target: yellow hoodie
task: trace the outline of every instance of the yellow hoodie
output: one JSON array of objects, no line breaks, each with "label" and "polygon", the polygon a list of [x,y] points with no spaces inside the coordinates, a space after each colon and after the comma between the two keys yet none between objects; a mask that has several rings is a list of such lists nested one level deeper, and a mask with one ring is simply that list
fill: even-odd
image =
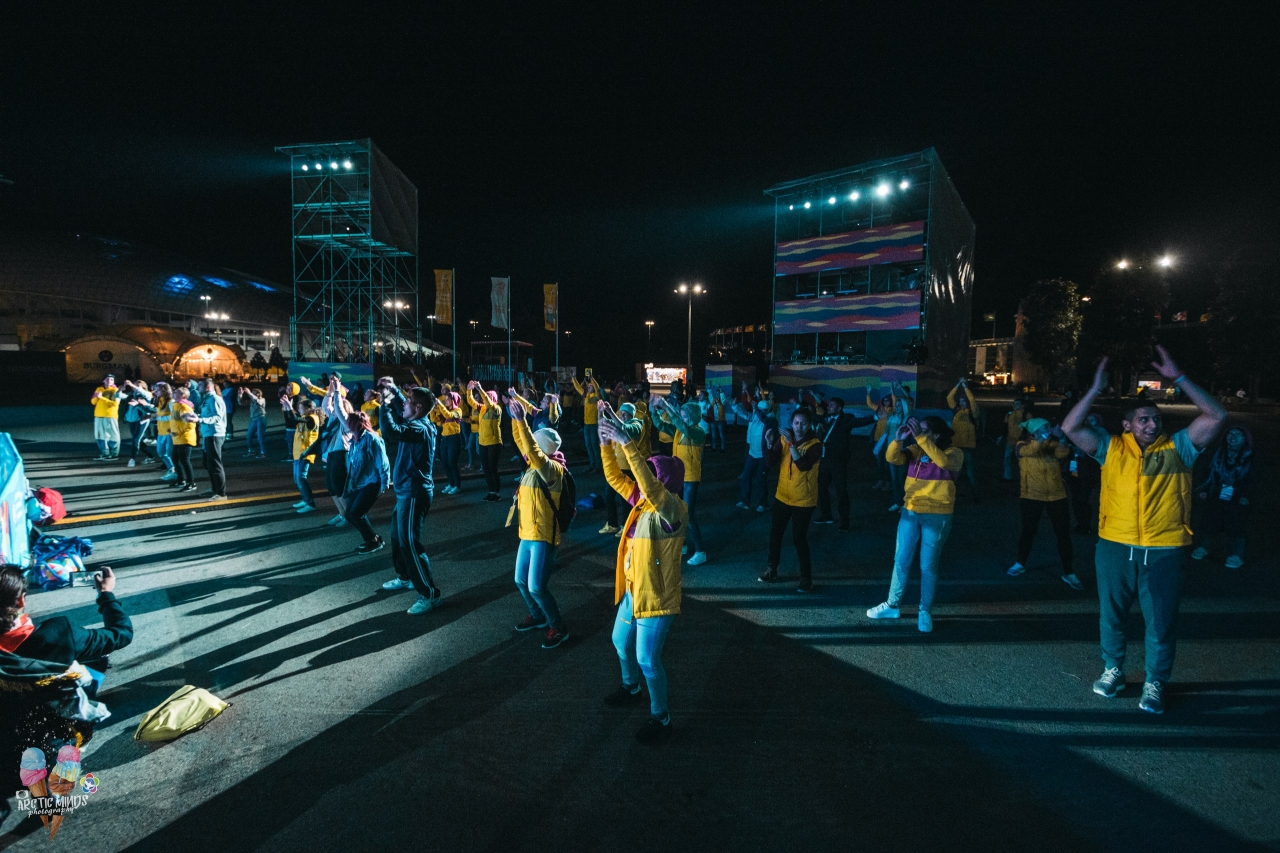
[{"label": "yellow hoodie", "polygon": [[956,405],[958,397],[957,389],[953,387],[947,396],[947,404],[954,412],[952,426],[954,433],[952,446],[964,449],[974,449],[977,445],[977,436],[974,416],[977,411],[976,402],[974,396],[967,386],[963,389],[968,405],[967,409],[957,410]]},{"label": "yellow hoodie", "polygon": [[897,439],[890,442],[886,451],[886,459],[890,464],[899,465],[908,464],[908,469],[905,484],[905,509],[922,514],[952,514],[954,509],[956,475],[963,467],[963,451],[952,446],[944,450],[939,448],[925,435],[916,438],[916,445],[905,448]]},{"label": "yellow hoodie", "polygon": [[[563,488],[565,468],[557,462],[547,457],[535,441],[524,419],[512,419],[513,437],[517,447],[527,460],[529,466],[522,476],[516,495],[516,504],[519,516],[518,535],[521,540],[546,542],[554,546],[559,544],[561,534],[556,516]],[[545,483],[552,497],[552,504],[548,504],[538,481]]]},{"label": "yellow hoodie", "polygon": [[1018,442],[1015,447],[1020,469],[1020,495],[1022,499],[1045,501],[1063,500],[1067,497],[1061,474],[1059,460],[1069,456],[1069,450],[1054,438],[1044,442],[1028,440]]},{"label": "yellow hoodie", "polygon": [[101,395],[96,399],[91,401],[95,408],[94,416],[113,419],[118,418],[119,404],[118,397],[121,390],[117,387],[111,387],[99,386],[95,392]]}]

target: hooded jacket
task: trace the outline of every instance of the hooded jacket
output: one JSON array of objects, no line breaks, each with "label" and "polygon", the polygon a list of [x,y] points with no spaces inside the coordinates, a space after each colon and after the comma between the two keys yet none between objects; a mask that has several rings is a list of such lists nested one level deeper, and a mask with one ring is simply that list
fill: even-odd
[{"label": "hooded jacket", "polygon": [[1020,476],[1020,495],[1022,499],[1049,502],[1066,499],[1066,493],[1059,460],[1066,459],[1070,454],[1069,448],[1053,438],[1043,442],[1032,439],[1020,441],[1015,445],[1015,452],[1019,462]]},{"label": "hooded jacket", "polygon": [[[517,447],[528,463],[528,467],[522,476],[515,497],[519,517],[518,532],[520,540],[546,542],[554,546],[560,543],[561,533],[556,515],[559,506],[564,485],[565,464],[563,455],[558,452],[550,457],[538,446],[525,420],[521,418],[512,420],[513,438]],[[538,481],[545,484],[551,497],[549,504]]]},{"label": "hooded jacket", "polygon": [[628,501],[632,508],[624,525],[615,565],[615,606],[627,592],[631,593],[633,619],[679,614],[681,602],[681,551],[684,545],[688,516],[687,506],[679,496],[683,491],[683,464],[673,457],[653,456],[646,461],[633,441],[620,451],[625,455],[636,478],[634,482],[620,472],[615,454],[602,454],[602,467],[607,483]]},{"label": "hooded jacket", "polygon": [[672,456],[681,460],[684,466],[684,482],[700,482],[701,478],[702,454],[706,439],[706,431],[696,422],[691,423],[685,420],[685,412],[680,412],[680,423],[673,423],[665,413],[661,417],[654,411],[651,415],[652,422],[659,432],[659,442],[672,444]]},{"label": "hooded jacket", "polygon": [[384,431],[397,442],[396,456],[392,468],[392,487],[397,498],[418,496],[424,493],[429,497],[433,495],[433,468],[437,430],[426,416],[406,421],[402,414],[405,397],[399,388],[394,388],[395,402],[385,407],[386,417],[383,424]]},{"label": "hooded jacket", "polygon": [[968,406],[964,409],[957,409],[958,389],[953,387],[947,396],[947,404],[954,411],[951,427],[954,433],[952,441],[952,446],[962,449],[974,449],[977,445],[977,435],[975,417],[977,410],[976,400],[970,389],[966,386],[963,390]]},{"label": "hooded jacket", "polygon": [[[1251,499],[1253,487],[1258,480],[1258,463],[1254,456],[1254,445],[1251,431],[1242,426],[1234,425],[1230,429],[1240,430],[1244,437],[1244,445],[1233,460],[1224,440],[1210,461],[1207,478],[1194,489],[1198,493],[1204,493],[1207,499],[1238,505],[1242,497]],[[1222,497],[1228,487],[1227,498]]]},{"label": "hooded jacket", "polygon": [[963,452],[959,448],[949,447],[944,450],[940,448],[926,436],[918,436],[914,445],[906,447],[896,439],[890,442],[886,451],[886,460],[892,464],[908,464],[908,469],[904,488],[905,494],[904,505],[907,510],[920,514],[937,514],[948,515],[954,513],[955,481],[958,473],[963,467]]}]

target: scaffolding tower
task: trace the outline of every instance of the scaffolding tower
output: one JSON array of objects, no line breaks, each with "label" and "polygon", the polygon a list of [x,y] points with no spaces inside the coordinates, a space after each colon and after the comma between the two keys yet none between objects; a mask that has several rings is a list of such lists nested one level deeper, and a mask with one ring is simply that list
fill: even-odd
[{"label": "scaffolding tower", "polygon": [[289,324],[294,359],[344,362],[380,360],[394,362],[418,360],[422,350],[417,279],[418,230],[416,186],[368,139],[350,141],[279,146],[274,150],[290,157],[292,204],[293,315]]}]

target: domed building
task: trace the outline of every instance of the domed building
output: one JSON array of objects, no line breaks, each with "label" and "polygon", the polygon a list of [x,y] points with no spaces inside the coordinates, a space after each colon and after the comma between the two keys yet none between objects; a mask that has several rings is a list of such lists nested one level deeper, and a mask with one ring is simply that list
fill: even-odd
[{"label": "domed building", "polygon": [[[125,240],[86,233],[0,233],[0,349],[58,351],[73,344],[77,363],[113,363],[122,355],[135,360],[144,380],[152,364],[185,367],[202,360],[230,365],[227,354],[236,351],[245,359],[260,351],[265,359],[277,346],[288,359],[289,322],[292,311],[292,289],[263,278],[215,266]],[[93,353],[87,350],[96,339],[102,344]],[[109,359],[88,358],[110,352]],[[74,368],[69,354],[69,379]]]}]

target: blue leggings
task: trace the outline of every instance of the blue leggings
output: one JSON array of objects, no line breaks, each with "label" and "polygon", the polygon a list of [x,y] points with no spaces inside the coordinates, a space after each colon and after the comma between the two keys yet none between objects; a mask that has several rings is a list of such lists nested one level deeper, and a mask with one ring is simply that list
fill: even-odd
[{"label": "blue leggings", "polygon": [[266,432],[266,417],[250,419],[246,442],[246,453],[252,453],[254,444],[256,439],[258,447],[258,453],[265,456],[266,452],[265,444]]},{"label": "blue leggings", "polygon": [[557,603],[549,589],[549,573],[554,560],[555,546],[543,541],[521,540],[517,553],[514,581],[525,602],[531,616],[536,620],[541,616],[545,616],[547,623],[553,628],[559,629],[563,627]]},{"label": "blue leggings", "polygon": [[669,714],[667,676],[662,661],[662,652],[674,615],[634,618],[631,594],[628,590],[619,605],[612,634],[612,639],[620,661],[623,684],[630,688],[637,686],[642,673],[649,691],[652,717],[659,719],[665,718]]}]

